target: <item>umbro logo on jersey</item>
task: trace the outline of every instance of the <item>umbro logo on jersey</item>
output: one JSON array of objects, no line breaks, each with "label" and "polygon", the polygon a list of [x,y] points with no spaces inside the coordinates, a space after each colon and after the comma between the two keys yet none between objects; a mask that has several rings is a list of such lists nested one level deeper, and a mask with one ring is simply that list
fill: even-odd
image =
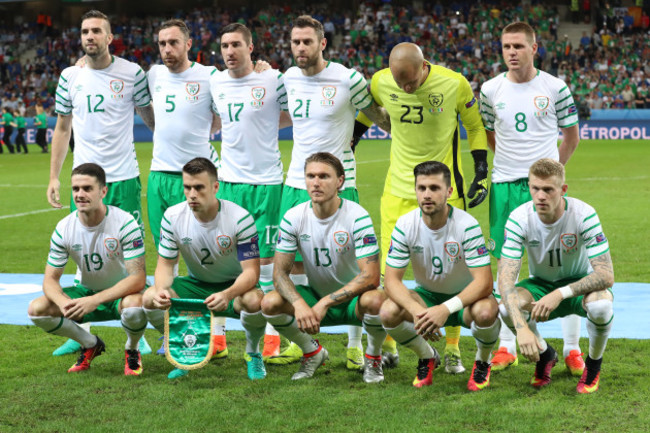
[{"label": "umbro logo on jersey", "polygon": [[81,91],[83,87],[82,85],[77,85],[75,88],[76,91]]},{"label": "umbro logo on jersey", "polygon": [[501,103],[497,103],[495,106],[496,109],[501,110],[505,109],[506,105],[504,102],[499,102]]},{"label": "umbro logo on jersey", "polygon": [[157,85],[154,90],[156,92],[160,92],[162,89],[163,88],[159,85]]},{"label": "umbro logo on jersey", "polygon": [[221,100],[225,99],[225,95],[226,96],[224,93],[220,93],[218,96],[219,100]]},{"label": "umbro logo on jersey", "polygon": [[398,95],[397,95],[393,93],[394,94],[390,94],[390,99],[394,102],[396,102],[398,99]]},{"label": "umbro logo on jersey", "polygon": [[413,253],[416,254],[422,254],[424,248],[422,246],[416,245],[411,248]]},{"label": "umbro logo on jersey", "polygon": [[186,237],[185,237],[181,239],[182,243],[186,245],[189,244],[191,244],[192,240],[192,238]]},{"label": "umbro logo on jersey", "polygon": [[302,242],[306,242],[310,241],[311,237],[310,235],[306,234],[302,234],[299,236],[299,240]]},{"label": "umbro logo on jersey", "polygon": [[529,247],[539,247],[540,245],[540,241],[536,240],[531,240],[529,243]]},{"label": "umbro logo on jersey", "polygon": [[75,251],[81,251],[82,249],[82,245],[80,244],[75,244],[72,246],[72,250]]}]

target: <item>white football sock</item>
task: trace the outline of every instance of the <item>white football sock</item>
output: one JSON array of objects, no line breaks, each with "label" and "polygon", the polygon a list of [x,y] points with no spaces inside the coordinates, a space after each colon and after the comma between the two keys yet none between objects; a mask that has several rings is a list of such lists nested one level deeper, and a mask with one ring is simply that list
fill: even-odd
[{"label": "white football sock", "polygon": [[273,279],[273,263],[269,264],[263,265],[260,266],[260,274],[259,281],[260,287],[265,294],[273,290],[274,290],[273,282],[272,277]]},{"label": "white football sock", "polygon": [[278,315],[264,315],[264,317],[268,323],[272,324],[280,334],[289,340],[297,344],[305,354],[313,352],[318,349],[319,343],[313,339],[311,335],[301,331],[297,326],[297,322],[293,316],[285,314],[280,314]]},{"label": "white football sock", "polygon": [[602,358],[612,326],[614,317],[613,310],[613,304],[611,300],[605,299],[593,301],[584,304],[587,311],[587,328],[589,335],[589,357],[593,360],[597,360]]},{"label": "white football sock", "polygon": [[382,344],[386,337],[386,332],[382,325],[381,320],[379,315],[364,314],[363,319],[363,326],[368,336],[367,339],[367,343],[366,354],[372,356],[380,356],[382,351]]},{"label": "white football sock", "polygon": [[251,313],[241,310],[240,317],[241,323],[245,330],[246,340],[246,353],[259,353],[259,342],[263,335],[266,325],[266,321],[261,312]]},{"label": "white football sock", "polygon": [[405,321],[394,328],[385,328],[388,334],[398,343],[414,351],[420,359],[429,359],[434,357],[434,352],[432,347],[420,336],[415,332],[414,325],[412,322]]},{"label": "white football sock", "polygon": [[95,346],[97,343],[97,337],[85,330],[75,322],[63,317],[41,316],[29,316],[33,323],[47,332],[56,335],[63,336],[78,342],[82,348],[89,348]]},{"label": "white football sock", "polygon": [[127,335],[127,340],[125,346],[125,350],[133,350],[138,349],[138,344],[140,339],[143,335],[147,325],[147,318],[142,308],[143,307],[129,307],[123,309],[121,313],[121,324]]},{"label": "white football sock", "polygon": [[217,316],[215,317],[214,318],[214,326],[212,331],[212,335],[225,335],[226,327],[226,317],[222,316]]},{"label": "white football sock", "polygon": [[472,334],[475,339],[477,347],[476,360],[484,362],[487,362],[499,336],[499,331],[501,327],[501,322],[498,318],[491,326],[485,327],[478,327],[475,322],[471,322],[471,328]]},{"label": "white football sock", "polygon": [[156,309],[148,309],[143,307],[142,309],[149,323],[157,330],[164,335],[164,310]]},{"label": "white football sock", "polygon": [[362,340],[362,327],[352,325],[348,325],[348,348],[357,348],[363,351]]},{"label": "white football sock", "polygon": [[573,349],[580,352],[580,346],[579,346],[581,319],[579,315],[570,315],[562,318],[561,320],[563,335],[563,357],[567,357]]}]

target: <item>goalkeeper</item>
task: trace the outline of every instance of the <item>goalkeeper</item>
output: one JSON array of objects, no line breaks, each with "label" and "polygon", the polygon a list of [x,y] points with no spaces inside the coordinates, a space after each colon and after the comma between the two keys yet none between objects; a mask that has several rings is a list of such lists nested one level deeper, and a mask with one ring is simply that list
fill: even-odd
[{"label": "goalkeeper", "polygon": [[[487,197],[487,139],[476,100],[468,81],[460,74],[426,61],[419,47],[411,43],[401,43],[394,47],[389,58],[389,67],[374,74],[371,81],[370,91],[375,101],[386,109],[390,116],[392,138],[389,168],[381,201],[381,231],[382,273],[384,273],[386,256],[391,242],[391,234],[399,217],[418,207],[414,189],[413,167],[419,163],[431,160],[443,162],[451,170],[453,193],[447,203],[466,211],[466,196],[470,199],[469,208],[476,207]],[[475,177],[466,195],[461,163],[459,114],[467,131],[469,144],[475,164]],[[460,327],[446,328],[447,344],[445,351],[445,370],[450,373],[462,373],[464,369],[460,360],[458,345]],[[357,119],[353,139],[353,147],[372,123],[361,112]]]}]

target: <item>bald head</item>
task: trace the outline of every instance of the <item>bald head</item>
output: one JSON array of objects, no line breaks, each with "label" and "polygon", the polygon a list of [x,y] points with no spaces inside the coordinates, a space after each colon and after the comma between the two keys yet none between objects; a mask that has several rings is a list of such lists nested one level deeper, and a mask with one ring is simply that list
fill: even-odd
[{"label": "bald head", "polygon": [[389,67],[393,77],[399,88],[407,93],[411,93],[415,92],[426,78],[428,73],[427,65],[420,47],[412,43],[400,43],[394,47],[390,54],[389,61]]}]

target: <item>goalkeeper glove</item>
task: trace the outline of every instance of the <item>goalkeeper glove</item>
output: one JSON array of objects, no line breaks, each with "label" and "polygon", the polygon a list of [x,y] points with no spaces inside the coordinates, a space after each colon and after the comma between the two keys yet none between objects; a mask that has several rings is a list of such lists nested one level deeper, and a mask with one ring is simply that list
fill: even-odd
[{"label": "goalkeeper glove", "polygon": [[469,209],[477,206],[484,201],[488,193],[487,184],[488,167],[487,158],[487,150],[476,150],[471,152],[474,160],[475,176],[468,191],[468,198],[473,199],[469,204]]},{"label": "goalkeeper glove", "polygon": [[369,127],[360,122],[356,120],[355,121],[353,133],[351,144],[350,144],[352,152],[354,153],[356,147],[364,133],[369,129]]}]

